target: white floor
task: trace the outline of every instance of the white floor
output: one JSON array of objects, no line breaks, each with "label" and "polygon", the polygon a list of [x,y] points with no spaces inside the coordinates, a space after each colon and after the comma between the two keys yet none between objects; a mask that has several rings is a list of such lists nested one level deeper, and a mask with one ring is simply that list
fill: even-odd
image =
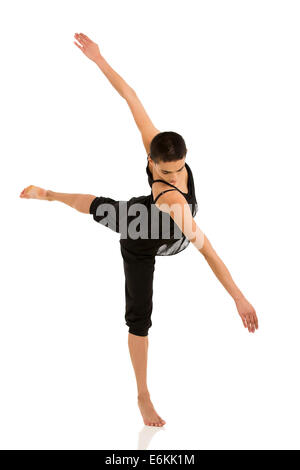
[{"label": "white floor", "polygon": [[[2,312],[0,351],[1,361],[1,411],[0,434],[1,448],[14,449],[256,449],[299,448],[298,424],[299,420],[298,343],[299,316],[291,323],[293,305],[277,291],[277,299],[258,290],[255,301],[260,329],[252,335],[243,327],[232,300],[212,276],[202,277],[209,270],[204,263],[199,264],[199,280],[189,280],[188,276],[181,278],[181,294],[174,295],[174,289],[164,289],[164,283],[170,287],[179,275],[175,267],[183,272],[196,261],[191,247],[179,255],[158,260],[156,266],[153,324],[149,332],[148,384],[154,406],[167,423],[161,430],[144,425],[136,403],[136,385],[127,345],[127,328],[123,323],[123,274],[119,262],[119,251],[112,248],[111,269],[91,276],[87,270],[92,258],[92,246],[74,260],[80,267],[80,275],[71,267],[75,240],[64,246],[60,265],[53,246],[49,245],[43,257],[40,241],[36,241],[35,254],[25,248],[32,234],[26,233],[15,247],[14,256],[22,258],[23,271],[7,271],[6,310]],[[97,266],[102,257],[98,252],[93,261]],[[49,271],[42,272],[46,257]]]}]

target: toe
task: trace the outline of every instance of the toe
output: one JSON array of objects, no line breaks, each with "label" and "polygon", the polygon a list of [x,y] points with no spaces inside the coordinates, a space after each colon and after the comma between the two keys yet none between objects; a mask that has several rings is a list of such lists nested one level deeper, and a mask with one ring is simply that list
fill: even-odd
[{"label": "toe", "polygon": [[159,419],[161,423],[165,424],[165,422],[159,415]]}]

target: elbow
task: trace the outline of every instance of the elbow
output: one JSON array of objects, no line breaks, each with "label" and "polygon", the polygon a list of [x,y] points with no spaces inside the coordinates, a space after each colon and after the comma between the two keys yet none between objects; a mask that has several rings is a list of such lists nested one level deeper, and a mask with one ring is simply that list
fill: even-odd
[{"label": "elbow", "polygon": [[127,101],[132,97],[136,96],[136,94],[135,90],[128,85],[125,89],[122,94],[122,97]]},{"label": "elbow", "polygon": [[202,233],[201,244],[202,245],[198,248],[200,252],[206,260],[207,262],[213,255],[213,251],[214,251],[209,241],[205,235],[206,234]]},{"label": "elbow", "polygon": [[203,251],[205,243],[205,235],[198,227],[196,233],[196,234],[194,237],[190,238],[191,243],[193,243],[193,244],[201,254],[204,254]]}]

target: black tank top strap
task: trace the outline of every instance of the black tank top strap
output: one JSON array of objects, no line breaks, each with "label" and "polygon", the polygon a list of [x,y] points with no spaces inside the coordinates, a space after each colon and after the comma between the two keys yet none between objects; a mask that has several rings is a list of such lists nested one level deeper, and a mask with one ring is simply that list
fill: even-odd
[{"label": "black tank top strap", "polygon": [[165,181],[166,180],[159,179],[157,179],[152,181],[152,184],[156,182],[162,182],[170,186],[175,189],[170,189],[162,191],[159,195],[155,198],[154,203],[156,203],[157,199],[163,194],[166,192],[176,190],[180,192],[184,197],[185,195],[185,193],[184,193],[178,188],[174,185]]},{"label": "black tank top strap", "polygon": [[187,194],[185,193],[178,188],[176,187],[178,186],[173,186],[175,185],[167,182],[168,181],[162,180],[154,180],[153,179],[152,184],[155,183],[160,182],[158,183],[163,183],[167,184],[173,188],[177,189],[177,191],[178,191],[185,196]]},{"label": "black tank top strap", "polygon": [[158,194],[154,201],[154,205],[155,204],[159,197],[163,194],[169,191],[174,191],[178,188],[174,189],[171,189],[165,190]]},{"label": "black tank top strap", "polygon": [[184,195],[186,193],[184,193],[178,188],[174,185],[165,181],[166,180],[159,179],[155,179],[157,180],[153,180],[152,183],[152,184],[156,182],[162,182],[174,188]]}]

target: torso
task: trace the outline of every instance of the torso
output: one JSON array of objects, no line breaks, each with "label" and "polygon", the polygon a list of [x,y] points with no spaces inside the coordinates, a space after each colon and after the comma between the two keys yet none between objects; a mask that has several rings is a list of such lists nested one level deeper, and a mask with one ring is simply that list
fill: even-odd
[{"label": "torso", "polygon": [[[135,239],[131,239],[130,237],[120,238],[120,244],[136,257],[146,257],[175,255],[185,249],[190,244],[189,240],[184,234],[179,238],[175,237],[178,227],[172,217],[165,215],[158,205],[160,200],[170,194],[180,193],[177,190],[161,195],[156,204],[154,205],[158,207],[158,217],[151,218],[152,210],[152,204],[160,192],[172,188],[168,184],[158,182],[153,184],[152,180],[165,178],[159,178],[155,170],[151,169],[148,160],[146,167],[146,171],[149,185],[153,190],[150,195],[138,197],[133,197],[129,202],[129,206],[137,202],[144,204],[148,211],[149,217],[146,232],[148,231],[148,239],[141,238]],[[194,180],[192,171],[187,162],[182,175],[176,186],[181,192],[186,194],[185,198],[190,205],[193,217],[196,215],[198,208],[195,191]],[[152,237],[152,232],[153,228],[158,229],[160,238]],[[168,217],[170,225],[170,234],[167,234],[163,229],[168,223]]]}]

